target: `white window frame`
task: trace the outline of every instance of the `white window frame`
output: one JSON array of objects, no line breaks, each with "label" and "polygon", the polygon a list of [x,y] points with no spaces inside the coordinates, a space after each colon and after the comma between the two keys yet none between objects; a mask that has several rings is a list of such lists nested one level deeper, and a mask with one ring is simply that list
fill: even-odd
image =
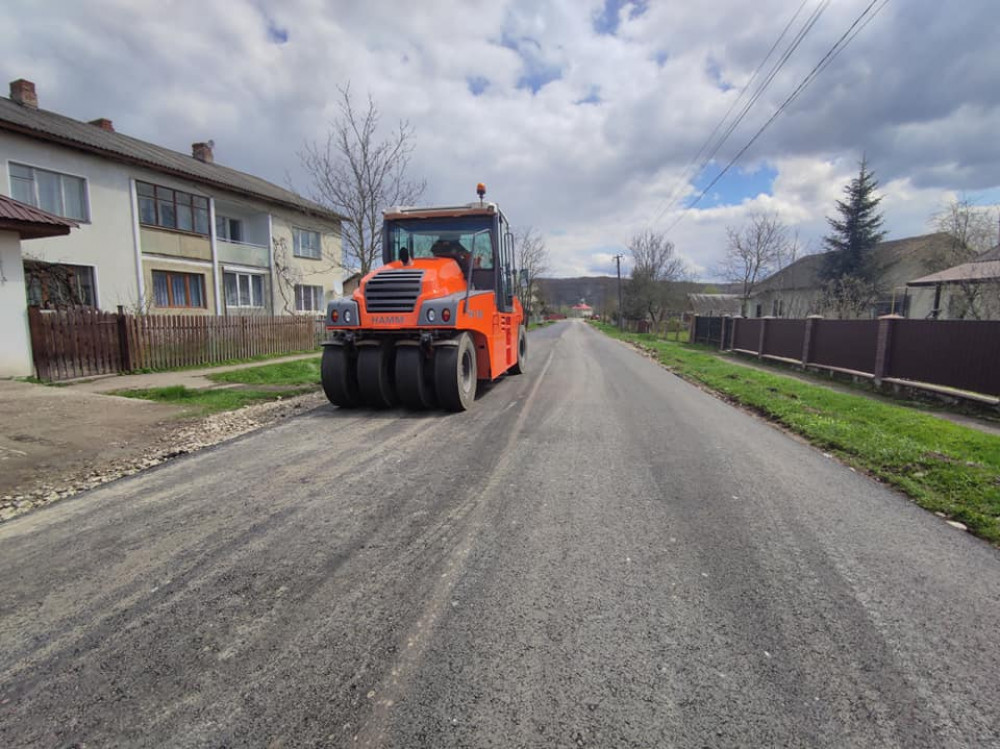
[{"label": "white window frame", "polygon": [[[246,244],[245,238],[246,234],[245,229],[246,223],[244,219],[234,217],[221,213],[216,213],[216,232],[217,238],[227,242],[238,244]],[[231,235],[231,229],[232,223],[237,223],[239,227],[240,239],[233,239]],[[221,221],[225,231],[219,232],[219,222]]]},{"label": "white window frame", "polygon": [[[320,285],[296,284],[294,287],[295,303],[296,311],[306,313],[323,312],[325,303],[325,289]],[[305,307],[307,301],[313,306]],[[309,299],[306,298],[306,289],[309,294]]]},{"label": "white window frame", "polygon": [[[322,259],[322,236],[320,232],[303,228],[293,227],[293,255],[300,258],[317,259]],[[316,246],[303,247],[302,239],[303,235],[314,235],[316,238]]]},{"label": "white window frame", "polygon": [[[61,211],[49,211],[57,215],[81,223],[90,223],[91,210],[90,209],[89,180],[83,175],[41,167],[14,160],[7,160],[8,183],[11,197],[14,197],[14,179],[22,180],[26,178],[13,176],[12,167],[20,167],[32,170],[32,200],[30,204],[35,207],[44,210],[40,205],[38,189],[38,181],[35,176],[35,172],[44,172],[59,177],[59,195],[62,206]],[[63,181],[64,177],[80,180],[83,186],[83,217],[65,215],[65,185]]]},{"label": "white window frame", "polygon": [[[227,269],[223,271],[223,292],[226,302],[227,309],[263,309],[265,305],[265,278],[263,273],[249,273],[244,271],[230,270]],[[230,304],[226,280],[226,276],[235,276],[237,285],[237,299],[239,302],[240,294],[240,278],[243,277],[247,279],[250,301],[249,305],[239,304]],[[254,299],[254,286],[252,280],[255,277],[260,279],[260,299]]]}]

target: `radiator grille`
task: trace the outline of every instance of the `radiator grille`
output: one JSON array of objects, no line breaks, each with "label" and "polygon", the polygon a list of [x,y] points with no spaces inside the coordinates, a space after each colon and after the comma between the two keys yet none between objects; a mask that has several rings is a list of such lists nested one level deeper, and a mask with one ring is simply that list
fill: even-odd
[{"label": "radiator grille", "polygon": [[404,312],[412,312],[421,289],[424,270],[386,270],[375,275],[367,282],[364,291],[366,308],[369,313]]}]

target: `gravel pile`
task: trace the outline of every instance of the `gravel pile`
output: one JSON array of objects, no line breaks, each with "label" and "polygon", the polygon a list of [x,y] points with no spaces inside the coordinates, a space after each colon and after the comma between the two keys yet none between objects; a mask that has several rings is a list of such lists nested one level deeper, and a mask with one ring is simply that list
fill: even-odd
[{"label": "gravel pile", "polygon": [[32,486],[21,487],[16,491],[0,497],[0,522],[8,520],[31,510],[163,463],[173,458],[215,445],[328,403],[322,391],[289,398],[249,405],[234,411],[213,414],[199,419],[167,423],[159,430],[149,435],[148,445],[128,457],[111,460],[61,474],[48,474],[45,481]]}]

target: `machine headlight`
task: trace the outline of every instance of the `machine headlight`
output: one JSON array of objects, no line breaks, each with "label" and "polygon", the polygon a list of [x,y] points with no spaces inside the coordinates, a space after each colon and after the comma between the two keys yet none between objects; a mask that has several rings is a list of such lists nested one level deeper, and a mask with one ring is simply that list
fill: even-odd
[{"label": "machine headlight", "polygon": [[433,309],[429,309],[427,312],[427,318],[429,322],[434,322],[436,317],[435,311]]},{"label": "machine headlight", "polygon": [[349,310],[345,310],[344,315],[344,322],[349,324],[350,322],[351,324],[351,313]]}]

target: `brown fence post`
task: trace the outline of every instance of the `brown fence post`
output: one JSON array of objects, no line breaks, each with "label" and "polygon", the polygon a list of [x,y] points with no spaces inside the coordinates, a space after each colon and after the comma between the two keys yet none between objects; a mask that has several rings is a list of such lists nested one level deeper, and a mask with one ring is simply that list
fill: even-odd
[{"label": "brown fence post", "polygon": [[31,346],[33,362],[35,369],[35,374],[38,379],[48,381],[50,377],[48,363],[48,347],[45,338],[40,309],[35,306],[28,306],[29,336],[31,340]]},{"label": "brown fence post", "polygon": [[766,338],[766,334],[769,320],[774,318],[771,316],[766,316],[761,318],[757,355],[759,359],[763,358],[765,350]]},{"label": "brown fence post", "polygon": [[878,324],[877,345],[874,372],[874,382],[876,387],[880,387],[884,378],[889,375],[891,341],[894,321],[902,318],[898,315],[891,314],[878,317]]},{"label": "brown fence post", "polygon": [[117,323],[118,341],[120,368],[120,372],[130,372],[133,368],[129,340],[127,320],[123,305],[117,305]]},{"label": "brown fence post", "polygon": [[802,363],[803,368],[806,368],[810,360],[812,350],[812,346],[816,321],[823,319],[822,315],[809,315],[806,319],[804,334],[803,338]]}]

